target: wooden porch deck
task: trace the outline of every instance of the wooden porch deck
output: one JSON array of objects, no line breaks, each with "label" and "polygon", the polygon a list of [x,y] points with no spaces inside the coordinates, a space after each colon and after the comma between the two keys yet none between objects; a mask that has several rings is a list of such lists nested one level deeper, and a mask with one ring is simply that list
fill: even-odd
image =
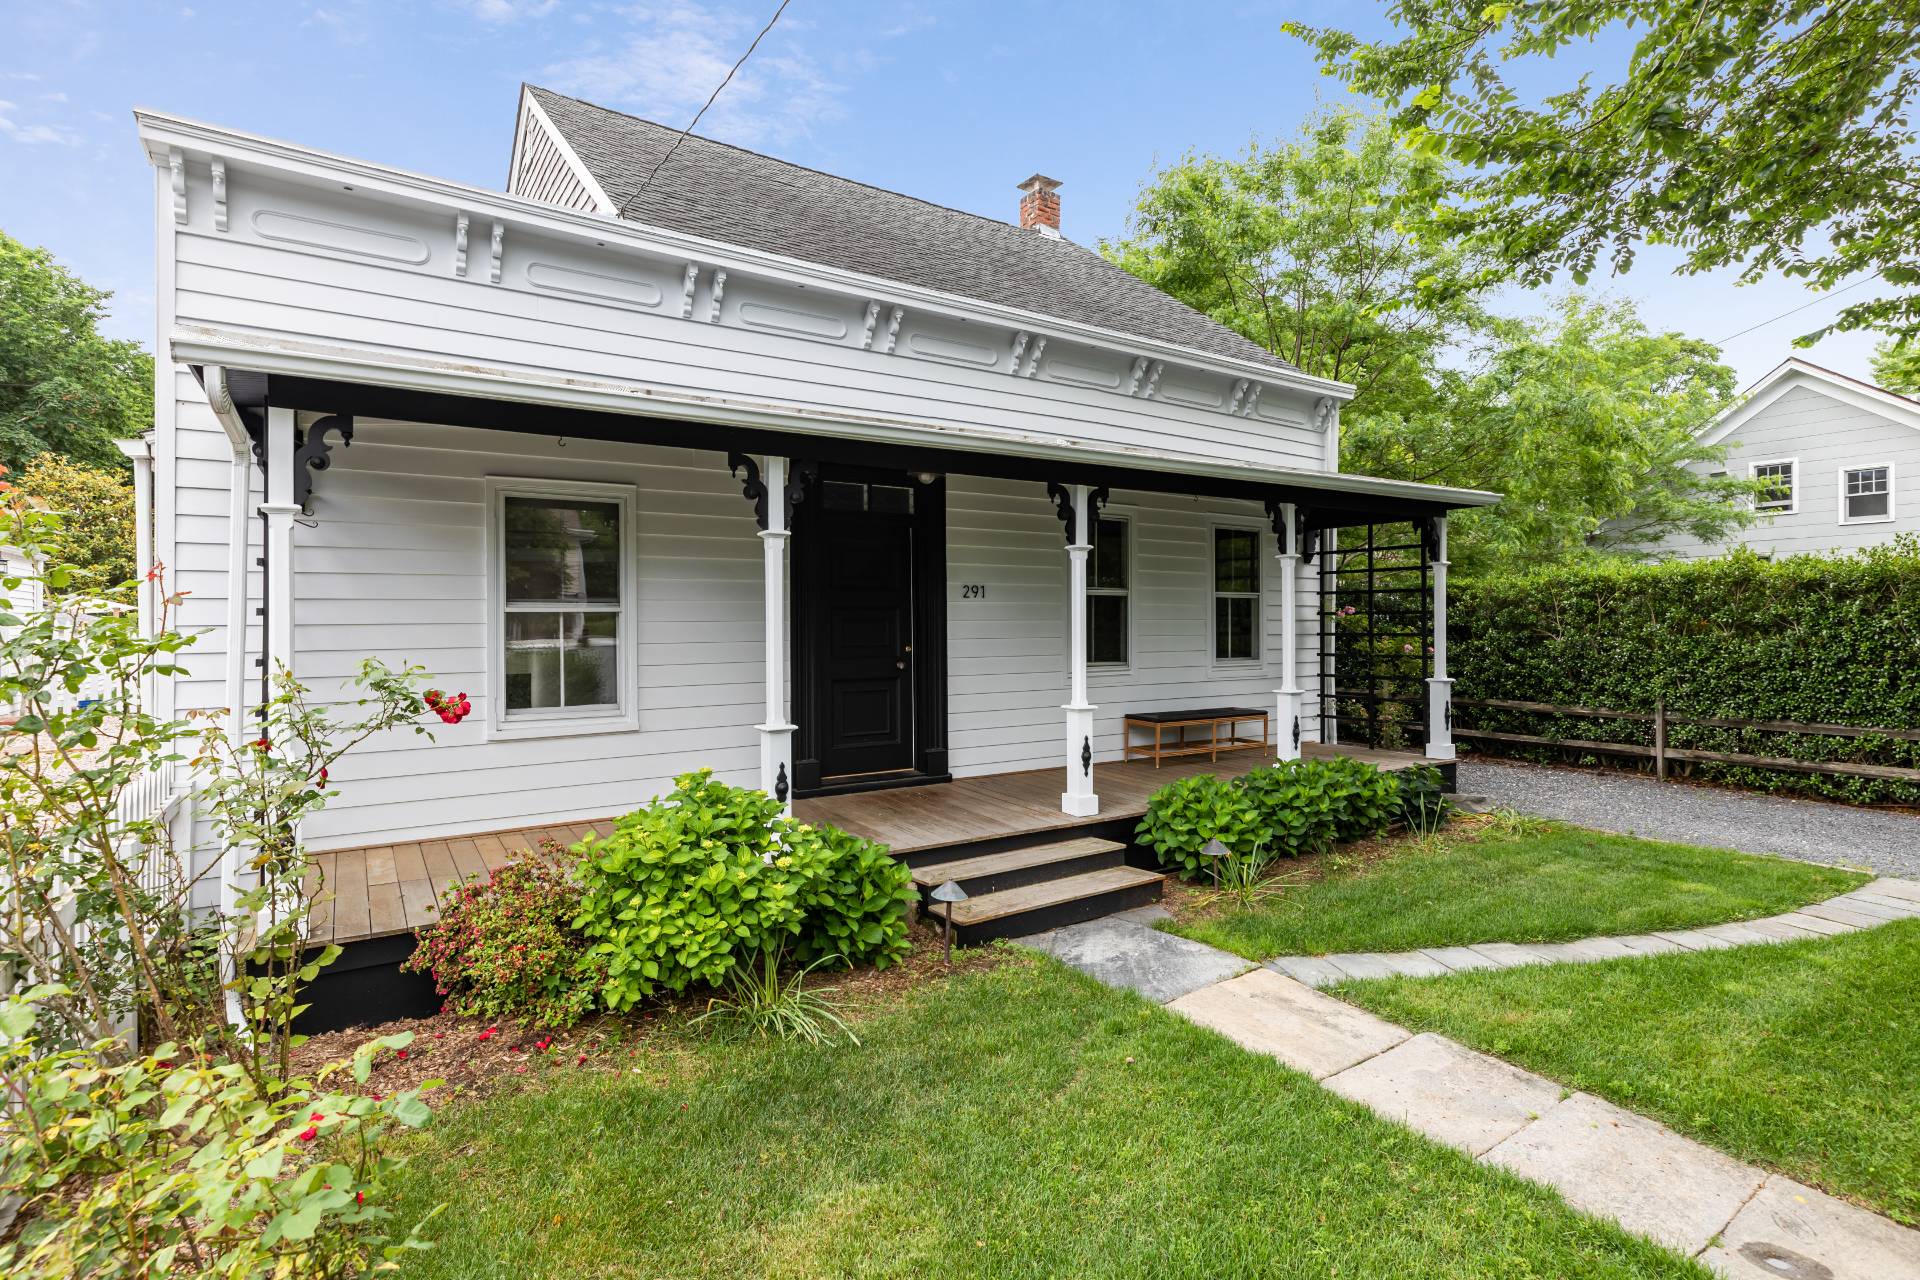
[{"label": "wooden porch deck", "polygon": [[[1237,752],[1214,763],[1200,757],[1167,762],[1157,768],[1149,761],[1096,763],[1093,783],[1102,803],[1099,816],[1089,819],[1060,813],[1062,771],[1058,768],[964,778],[952,782],[799,800],[794,811],[802,821],[829,824],[887,845],[902,858],[932,850],[1140,818],[1152,793],[1170,781],[1202,772],[1237,777],[1271,760],[1264,752]],[[446,839],[342,849],[313,855],[319,885],[310,924],[312,942],[343,944],[415,931],[437,919],[441,896],[467,877],[480,876],[535,849],[544,837],[569,845],[612,820],[604,817],[559,825],[521,827]],[[1424,762],[1414,753],[1306,743],[1302,751],[1310,757],[1347,754],[1393,770]]]}]

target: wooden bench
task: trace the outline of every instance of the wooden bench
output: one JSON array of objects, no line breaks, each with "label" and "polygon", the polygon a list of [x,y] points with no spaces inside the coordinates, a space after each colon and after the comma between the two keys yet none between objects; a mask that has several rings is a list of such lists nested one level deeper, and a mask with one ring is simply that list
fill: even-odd
[{"label": "wooden bench", "polygon": [[[1207,709],[1127,714],[1124,718],[1124,759],[1129,761],[1137,754],[1152,758],[1157,769],[1164,759],[1206,754],[1216,762],[1221,752],[1271,748],[1271,720],[1267,710],[1253,708],[1213,708]],[[1240,735],[1240,725],[1258,720],[1261,731],[1260,738]],[[1193,741],[1189,731],[1205,725],[1209,733],[1205,741]],[[1133,736],[1135,729],[1152,732],[1152,742],[1135,743]],[[1166,743],[1164,733],[1170,729],[1179,729],[1179,736],[1173,744]]]}]

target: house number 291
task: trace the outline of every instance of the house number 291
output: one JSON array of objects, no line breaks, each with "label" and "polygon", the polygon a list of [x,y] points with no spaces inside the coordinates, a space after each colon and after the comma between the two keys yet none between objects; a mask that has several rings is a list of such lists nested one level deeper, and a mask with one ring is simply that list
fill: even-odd
[{"label": "house number 291", "polygon": [[962,599],[985,599],[987,592],[986,584],[971,583],[962,585]]}]

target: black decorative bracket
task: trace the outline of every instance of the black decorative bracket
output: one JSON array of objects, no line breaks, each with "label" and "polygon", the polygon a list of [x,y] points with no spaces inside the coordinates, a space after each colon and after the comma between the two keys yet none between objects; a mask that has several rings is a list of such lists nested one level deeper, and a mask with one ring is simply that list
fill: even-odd
[{"label": "black decorative bracket", "polygon": [[1065,486],[1055,482],[1049,482],[1047,486],[1048,495],[1055,505],[1059,519],[1064,523],[1066,541],[1070,545],[1074,542],[1075,524],[1075,513],[1070,490]]},{"label": "black decorative bracket", "polygon": [[308,506],[313,490],[313,474],[331,469],[331,447],[326,439],[329,432],[337,432],[342,447],[350,447],[354,437],[353,421],[350,417],[334,415],[316,420],[306,433],[305,439],[297,444],[294,462],[294,502],[303,508]]},{"label": "black decorative bracket", "polygon": [[[769,528],[768,491],[759,466],[750,455],[734,452],[728,454],[729,472],[737,477],[743,469],[746,473],[742,483],[742,495],[753,502],[757,525],[763,532]],[[788,479],[783,496],[783,505],[786,524],[790,529],[795,506],[803,500],[808,487],[817,475],[818,464],[813,462],[789,462]]]},{"label": "black decorative bracket", "polygon": [[790,793],[790,787],[785,763],[783,761],[779,765],[774,788],[774,797],[780,804],[785,804]]},{"label": "black decorative bracket", "polygon": [[1090,777],[1093,756],[1089,736],[1083,736],[1083,744],[1080,759],[1083,769],[1083,774]]},{"label": "black decorative bracket", "polygon": [[1321,537],[1321,529],[1309,525],[1311,513],[1304,507],[1296,507],[1295,520],[1296,540],[1304,563],[1311,565],[1319,552]]},{"label": "black decorative bracket", "polygon": [[1296,714],[1292,719],[1291,737],[1293,747],[1297,753],[1301,744],[1301,730],[1300,717]]},{"label": "black decorative bracket", "polygon": [[1281,554],[1293,553],[1296,536],[1290,537],[1287,521],[1286,504],[1278,499],[1269,497],[1264,504]]},{"label": "black decorative bracket", "polygon": [[1417,525],[1423,551],[1428,560],[1436,560],[1439,555],[1440,533],[1440,521],[1443,517],[1428,517],[1419,521]]}]

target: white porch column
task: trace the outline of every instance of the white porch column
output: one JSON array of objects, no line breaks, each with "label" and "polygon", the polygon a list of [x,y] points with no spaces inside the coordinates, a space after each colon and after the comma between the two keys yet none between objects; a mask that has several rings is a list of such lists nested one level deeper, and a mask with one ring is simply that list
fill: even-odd
[{"label": "white porch column", "polygon": [[1447,673],[1447,523],[1445,515],[1434,517],[1435,535],[1432,565],[1433,617],[1433,676],[1429,679],[1428,738],[1427,757],[1448,762],[1457,758],[1451,732],[1451,680]]},{"label": "white porch column", "polygon": [[1303,694],[1298,684],[1298,639],[1297,594],[1300,561],[1295,503],[1284,503],[1279,506],[1280,526],[1276,531],[1280,571],[1282,622],[1282,675],[1280,687],[1276,690],[1277,716],[1275,723],[1276,758],[1282,760],[1299,759],[1301,752]]},{"label": "white porch column", "polygon": [[795,726],[790,722],[786,681],[786,613],[785,598],[787,545],[790,534],[786,516],[789,459],[768,455],[763,460],[762,481],[765,487],[766,527],[760,531],[764,556],[764,604],[765,706],[763,722],[756,726],[760,736],[760,785],[763,790],[779,799],[791,815],[791,743]]},{"label": "white porch column", "polygon": [[265,657],[270,696],[273,682],[282,668],[290,672],[294,666],[294,592],[293,539],[294,517],[302,512],[293,495],[296,459],[294,410],[269,407],[266,428],[266,500],[257,510],[266,517],[265,545],[266,607]]},{"label": "white porch column", "polygon": [[1065,723],[1066,788],[1061,799],[1062,812],[1076,816],[1093,816],[1099,813],[1099,800],[1093,788],[1091,736],[1095,707],[1087,702],[1087,565],[1091,544],[1090,486],[1079,484],[1066,486],[1073,512],[1068,549],[1070,572],[1069,645],[1070,701],[1064,705]]},{"label": "white porch column", "polygon": [[155,584],[148,576],[152,570],[154,557],[152,523],[153,489],[153,456],[150,439],[143,436],[117,442],[118,449],[131,461],[134,473],[134,523],[136,539],[136,592],[141,636],[154,635],[156,600]]}]

